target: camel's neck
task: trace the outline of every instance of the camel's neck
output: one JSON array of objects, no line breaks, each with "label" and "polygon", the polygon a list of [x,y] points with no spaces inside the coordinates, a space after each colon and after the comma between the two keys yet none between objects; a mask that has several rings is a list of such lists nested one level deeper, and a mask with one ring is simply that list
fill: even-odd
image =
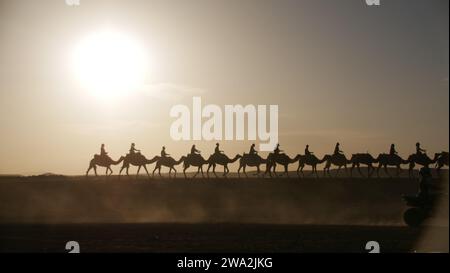
[{"label": "camel's neck", "polygon": [[147,159],[147,164],[151,164],[159,160],[161,158],[158,156],[154,156],[152,159],[148,160]]},{"label": "camel's neck", "polygon": [[181,157],[178,161],[175,161],[175,165],[178,165],[184,161],[185,157]]},{"label": "camel's neck", "polygon": [[228,161],[231,163],[233,163],[239,159],[240,157],[241,156],[237,155],[232,159]]},{"label": "camel's neck", "polygon": [[112,164],[115,165],[116,165],[120,163],[124,160],[124,158],[122,155],[117,161],[113,161]]}]

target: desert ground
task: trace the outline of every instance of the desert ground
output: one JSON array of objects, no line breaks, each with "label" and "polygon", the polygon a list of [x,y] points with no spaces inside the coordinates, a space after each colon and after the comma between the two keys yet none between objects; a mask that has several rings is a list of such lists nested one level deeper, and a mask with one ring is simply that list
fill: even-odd
[{"label": "desert ground", "polygon": [[[50,175],[25,177],[17,176],[0,176],[0,252],[65,252],[64,246],[67,241],[79,241],[82,252],[267,252],[367,252],[364,245],[369,241],[378,241],[382,252],[404,252],[425,251],[448,252],[449,241],[448,212],[427,222],[421,228],[409,228],[403,222],[402,215],[406,208],[401,198],[401,194],[413,194],[417,192],[418,179],[381,177],[368,179],[362,177],[304,178],[300,179],[296,177],[259,178],[251,173],[249,178],[195,178],[185,179],[180,176],[176,178],[118,177],[73,177]],[[447,189],[449,172],[445,171],[444,178],[435,180],[436,184]]]}]

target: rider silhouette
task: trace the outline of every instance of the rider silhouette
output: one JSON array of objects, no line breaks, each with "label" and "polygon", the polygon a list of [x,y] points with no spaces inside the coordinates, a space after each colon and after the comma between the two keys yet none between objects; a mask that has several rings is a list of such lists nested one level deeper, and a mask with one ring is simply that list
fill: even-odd
[{"label": "rider silhouette", "polygon": [[252,144],[249,152],[250,155],[256,155],[258,153],[255,148],[255,144]]},{"label": "rider silhouette", "polygon": [[140,153],[139,152],[141,151],[135,148],[135,143],[132,143],[129,151],[130,155],[134,155],[135,153],[136,152]]},{"label": "rider silhouette", "polygon": [[391,144],[390,149],[389,155],[390,154],[391,155],[395,155],[399,153],[395,150],[395,144]]},{"label": "rider silhouette", "polygon": [[426,150],[421,148],[420,145],[420,144],[418,141],[416,144],[416,153],[417,155],[421,155],[422,153],[426,153]]},{"label": "rider silhouette", "polygon": [[309,145],[306,145],[305,151],[305,155],[312,155],[313,153],[314,152],[310,152],[309,149]]},{"label": "rider silhouette", "polygon": [[163,146],[162,149],[161,153],[161,157],[166,157],[171,155],[169,154],[167,154],[165,150],[165,146]]},{"label": "rider silhouette", "polygon": [[196,149],[195,145],[194,144],[191,148],[191,155],[201,154],[200,153],[200,151]]},{"label": "rider silhouette", "polygon": [[343,152],[342,150],[341,152],[339,145],[340,147],[339,141],[338,144],[337,142],[334,150],[334,154],[333,152],[334,155],[342,154]]},{"label": "rider silhouette", "polygon": [[105,144],[101,144],[101,149],[100,156],[106,156],[107,154],[107,152],[105,150]]},{"label": "rider silhouette", "polygon": [[276,155],[281,154],[279,153],[284,151],[282,150],[280,150],[279,146],[280,148],[280,144],[277,144],[276,149],[275,147],[274,152]]},{"label": "rider silhouette", "polygon": [[219,143],[216,143],[216,145],[214,153],[217,154],[221,154],[224,152],[219,149]]}]

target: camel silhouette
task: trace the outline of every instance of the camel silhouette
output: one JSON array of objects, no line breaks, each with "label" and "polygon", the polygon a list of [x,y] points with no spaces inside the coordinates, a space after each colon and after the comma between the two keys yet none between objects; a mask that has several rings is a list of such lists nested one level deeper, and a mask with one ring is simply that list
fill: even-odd
[{"label": "camel silhouette", "polygon": [[297,176],[298,174],[299,177],[301,172],[303,178],[304,176],[303,170],[306,164],[312,167],[312,174],[316,174],[316,178],[317,177],[319,176],[317,170],[317,165],[322,163],[326,161],[328,159],[325,157],[320,160],[313,154],[309,154],[311,155],[301,155],[298,161]]},{"label": "camel silhouette", "polygon": [[329,155],[325,155],[324,158],[326,162],[326,164],[324,168],[324,176],[326,175],[331,176],[330,171],[331,164],[332,165],[334,165],[338,167],[336,174],[336,178],[337,177],[343,165],[346,174],[348,173],[347,168],[347,164],[351,162],[346,158],[344,154],[336,153],[337,154]]},{"label": "camel silhouette", "polygon": [[374,166],[372,165],[378,161],[370,154],[368,153],[358,153],[356,154],[352,154],[350,161],[352,165],[350,169],[350,174],[351,178],[353,175],[353,171],[356,165],[358,171],[360,175],[364,177],[364,176],[360,168],[360,165],[363,164],[368,166],[368,176],[366,177],[370,178],[375,170]]},{"label": "camel silhouette", "polygon": [[437,173],[440,177],[440,171],[443,166],[449,166],[449,153],[444,151],[443,152],[434,154],[436,159],[437,157],[436,168]]},{"label": "camel silhouette", "polygon": [[277,176],[276,169],[277,164],[283,165],[284,169],[284,170],[283,174],[279,175],[280,176],[284,175],[285,173],[287,177],[289,177],[288,168],[289,164],[296,162],[300,159],[301,155],[297,155],[296,157],[292,159],[287,155],[283,153],[280,154],[270,153],[267,158],[267,166],[265,174],[270,174],[268,175],[272,176],[271,172],[273,172],[275,176]]},{"label": "camel silhouette", "polygon": [[413,170],[416,164],[423,166],[428,166],[428,165],[436,163],[438,159],[439,155],[437,154],[436,153],[433,159],[432,159],[428,157],[425,153],[419,153],[421,154],[414,153],[416,154],[412,154],[408,157],[409,167],[409,177],[413,177]]},{"label": "camel silhouette", "polygon": [[[86,176],[88,176],[90,170],[93,169],[96,177],[97,175],[97,166],[104,167],[106,168],[106,174],[107,176],[112,174],[113,172],[111,168],[111,165],[116,165],[122,162],[125,158],[122,156],[116,161],[112,160],[109,156],[106,156],[94,155],[93,159],[91,159],[89,166],[86,172]],[[109,175],[108,171],[110,171]]]},{"label": "camel silhouette", "polygon": [[150,176],[146,166],[147,164],[151,164],[157,161],[158,157],[156,156],[149,160],[143,155],[139,153],[135,153],[137,154],[127,154],[123,160],[123,164],[119,172],[119,178],[124,168],[126,171],[126,175],[129,176],[129,169],[130,165],[137,166],[138,166],[138,171],[137,169],[136,178],[139,174],[139,170],[140,172],[141,167],[144,167],[148,177]]},{"label": "camel silhouette", "polygon": [[186,159],[186,158],[187,157],[183,156],[177,161],[171,157],[161,157],[157,156],[154,158],[157,158],[155,167],[152,173],[152,176],[154,176],[155,171],[158,170],[158,173],[161,178],[161,167],[164,166],[169,168],[169,177],[171,177],[171,173],[173,169],[174,172],[174,177],[176,177],[177,172],[175,168],[173,167],[176,165],[178,165]]},{"label": "camel silhouette", "polygon": [[193,178],[195,178],[201,171],[202,177],[204,177],[203,166],[203,165],[208,164],[208,161],[203,158],[200,154],[194,154],[190,153],[192,154],[187,155],[183,163],[183,173],[185,177],[186,178],[187,178],[186,174],[186,170],[191,166],[197,167],[197,173],[194,174]]},{"label": "camel silhouette", "polygon": [[248,177],[247,173],[246,172],[246,167],[256,167],[257,169],[257,174],[259,177],[260,171],[260,165],[262,164],[266,164],[268,161],[257,154],[248,154],[244,153],[242,157],[241,157],[239,161],[238,175],[240,178],[240,174],[241,168],[246,177]]},{"label": "camel silhouette", "polygon": [[390,177],[392,177],[391,176],[387,168],[389,166],[395,166],[396,168],[396,176],[398,177],[400,174],[402,170],[401,168],[401,164],[407,164],[410,162],[407,160],[402,159],[399,155],[395,154],[390,154],[382,153],[380,154],[379,154],[376,160],[379,164],[377,168],[377,177],[379,177],[379,170],[383,167],[386,174]]},{"label": "camel silhouette", "polygon": [[234,158],[230,159],[229,157],[224,154],[219,153],[215,153],[210,156],[207,161],[208,161],[207,175],[209,178],[209,171],[211,167],[214,174],[217,177],[215,170],[217,164],[220,165],[224,166],[224,171],[223,176],[226,177],[226,176],[229,172],[228,164],[233,163],[242,157],[241,155],[237,154]]}]

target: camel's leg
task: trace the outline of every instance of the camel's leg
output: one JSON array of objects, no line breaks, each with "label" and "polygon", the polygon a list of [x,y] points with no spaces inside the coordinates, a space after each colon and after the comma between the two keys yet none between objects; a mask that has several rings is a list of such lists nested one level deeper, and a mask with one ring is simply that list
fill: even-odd
[{"label": "camel's leg", "polygon": [[248,176],[246,172],[246,167],[244,164],[243,171],[244,175],[245,173],[246,178],[248,178]]},{"label": "camel's leg", "polygon": [[208,178],[209,176],[209,174],[210,168],[214,165],[211,163],[208,164],[207,173]]},{"label": "camel's leg", "polygon": [[353,171],[356,165],[356,163],[352,163],[352,165],[350,169],[350,177],[353,177]]},{"label": "camel's leg", "polygon": [[185,179],[187,179],[186,170],[188,167],[185,165],[183,168],[183,172]]},{"label": "camel's leg", "polygon": [[[161,172],[161,166],[159,166],[158,171],[159,178],[160,177],[162,177]],[[170,177],[170,174],[169,175]]]},{"label": "camel's leg", "polygon": [[200,171],[200,167],[198,167],[197,171],[194,175],[193,178],[194,178],[198,175]]},{"label": "camel's leg", "polygon": [[336,176],[337,178],[340,171],[341,167],[342,166],[338,166],[338,168],[336,172]]},{"label": "camel's leg", "polygon": [[361,177],[365,177],[364,176],[360,168],[360,166],[358,163],[357,168],[358,171],[361,176]]},{"label": "camel's leg", "polygon": [[88,176],[90,170],[94,168],[95,164],[93,164],[92,159],[91,161],[88,168],[86,172],[86,176]]},{"label": "camel's leg", "polygon": [[384,169],[386,174],[390,177],[391,177],[390,172],[389,174],[387,167],[387,163],[385,166],[384,164]]},{"label": "camel's leg", "polygon": [[374,168],[371,162],[369,165],[368,163],[368,178],[371,178],[372,174],[373,174]]},{"label": "camel's leg", "polygon": [[174,178],[176,178],[177,171],[176,170],[173,166],[172,168],[174,171]]},{"label": "camel's leg", "polygon": [[94,169],[93,167],[95,175],[96,176],[98,176],[97,172],[97,168],[94,164]]},{"label": "camel's leg", "polygon": [[288,167],[288,165],[286,165],[284,166],[285,172],[287,177],[289,178]]},{"label": "camel's leg", "polygon": [[156,164],[155,167],[153,171],[152,172],[152,177],[154,177],[154,174],[158,167]]},{"label": "camel's leg", "polygon": [[415,165],[415,163],[414,162],[410,162],[409,167],[409,178],[412,178],[413,176],[413,172]]},{"label": "camel's leg", "polygon": [[138,177],[141,167],[141,166],[140,164],[137,170],[136,177],[137,178]]},{"label": "camel's leg", "polygon": [[113,171],[111,167],[109,165],[108,169],[110,170],[109,176],[111,176],[113,173]]},{"label": "camel's leg", "polygon": [[150,178],[150,175],[146,166],[147,165],[143,165],[144,168],[147,174],[148,178]]},{"label": "camel's leg", "polygon": [[204,175],[203,166],[204,165],[200,166],[201,174],[202,174],[202,178],[206,177]]},{"label": "camel's leg", "polygon": [[380,163],[377,168],[377,177],[379,178],[380,177],[379,172],[382,166],[382,164]]},{"label": "camel's leg", "polygon": [[240,179],[240,171],[242,167],[242,164],[240,164],[238,170],[238,176]]}]

